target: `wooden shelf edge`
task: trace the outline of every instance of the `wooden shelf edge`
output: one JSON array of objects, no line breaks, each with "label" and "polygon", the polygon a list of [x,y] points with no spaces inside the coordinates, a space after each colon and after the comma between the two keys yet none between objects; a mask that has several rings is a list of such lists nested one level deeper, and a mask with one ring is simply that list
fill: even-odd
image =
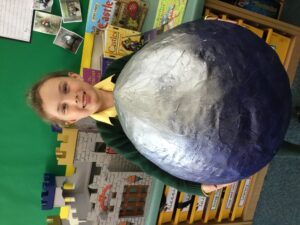
[{"label": "wooden shelf edge", "polygon": [[289,33],[298,36],[300,36],[300,28],[296,26],[289,24],[279,20],[268,17],[262,15],[230,4],[216,0],[206,0],[205,2],[205,6],[209,8],[210,7],[217,10],[228,13],[228,14],[232,13],[233,15],[250,21],[257,22],[262,25],[265,26],[276,29],[277,25],[281,27]]},{"label": "wooden shelf edge", "polygon": [[288,76],[290,84],[292,84],[295,78],[296,72],[298,67],[300,55],[300,36],[296,36],[292,38],[291,37],[291,42],[289,48],[290,50],[289,50],[284,63],[284,66],[288,74]]},{"label": "wooden shelf edge", "polygon": [[260,195],[264,182],[265,176],[266,176],[269,165],[267,165],[262,169],[255,175],[253,185],[248,194],[247,198],[247,202],[245,205],[244,212],[243,210],[242,220],[244,221],[248,221],[253,220],[256,208]]},{"label": "wooden shelf edge", "polygon": [[217,0],[206,0],[205,5],[207,8],[221,12],[233,17],[242,19],[261,26],[271,28],[282,33],[284,33],[291,38],[290,46],[284,64],[284,66],[287,72],[290,84],[292,84],[295,77],[299,62],[300,54],[300,27],[296,26],[268,17],[259,14],[233,5],[228,3]]}]

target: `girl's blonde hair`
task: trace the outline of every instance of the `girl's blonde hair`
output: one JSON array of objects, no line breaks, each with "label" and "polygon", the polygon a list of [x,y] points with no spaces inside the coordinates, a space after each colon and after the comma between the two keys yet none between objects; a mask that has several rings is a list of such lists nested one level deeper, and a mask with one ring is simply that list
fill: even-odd
[{"label": "girl's blonde hair", "polygon": [[46,75],[32,86],[27,93],[27,101],[28,103],[37,114],[46,122],[56,124],[60,126],[64,126],[66,125],[65,121],[60,120],[54,117],[51,117],[44,111],[43,106],[43,102],[40,95],[40,89],[43,84],[47,81],[53,78],[58,77],[65,77],[70,72],[66,71],[62,71],[58,72],[50,73]]}]

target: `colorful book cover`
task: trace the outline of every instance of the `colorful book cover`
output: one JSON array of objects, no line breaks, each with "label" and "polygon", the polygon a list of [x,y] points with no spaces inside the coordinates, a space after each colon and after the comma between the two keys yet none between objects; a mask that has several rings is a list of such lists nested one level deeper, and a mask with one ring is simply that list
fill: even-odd
[{"label": "colorful book cover", "polygon": [[141,33],[139,32],[126,29],[109,25],[108,26],[105,30],[105,36],[104,40],[105,44],[104,49],[104,57],[113,59],[117,59],[130,54],[138,50],[142,47],[141,37]]},{"label": "colorful book cover", "polygon": [[180,24],[181,24],[184,14],[187,2],[187,0],[160,0],[158,4],[156,15],[154,23],[154,28],[159,27],[162,25],[168,25],[164,27],[167,30],[172,28]]},{"label": "colorful book cover", "polygon": [[96,70],[88,68],[83,68],[83,80],[88,83],[92,85],[93,85],[97,83],[101,80],[101,72],[100,70]]},{"label": "colorful book cover", "polygon": [[148,10],[148,4],[140,0],[117,0],[115,4],[114,14],[113,15],[111,24],[115,26],[121,27],[137,31],[140,31],[142,27],[144,20]]},{"label": "colorful book cover", "polygon": [[164,191],[165,199],[166,197],[166,202],[162,210],[159,215],[158,224],[159,225],[164,224],[162,223],[170,222],[172,218],[176,201],[177,193],[178,193],[177,189],[176,189],[172,187],[166,186]]},{"label": "colorful book cover", "polygon": [[90,0],[86,25],[86,32],[90,32],[89,33],[93,32],[98,29],[102,30],[106,28],[111,21],[112,19],[115,7],[115,0]]},{"label": "colorful book cover", "polygon": [[192,208],[191,214],[189,218],[189,223],[191,224],[197,221],[201,220],[204,211],[205,205],[206,203],[208,198],[203,196],[195,196],[195,199]]},{"label": "colorful book cover", "polygon": [[173,224],[176,225],[179,223],[187,220],[189,211],[190,208],[193,203],[193,196],[190,194],[181,192],[179,196],[179,198],[175,215]]}]

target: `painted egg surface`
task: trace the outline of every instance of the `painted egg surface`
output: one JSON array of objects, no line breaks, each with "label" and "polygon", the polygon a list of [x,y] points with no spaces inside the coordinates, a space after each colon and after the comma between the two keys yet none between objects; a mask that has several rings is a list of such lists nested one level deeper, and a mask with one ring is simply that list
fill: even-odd
[{"label": "painted egg surface", "polygon": [[229,23],[217,21],[194,21],[182,25],[161,35],[153,41],[149,43],[133,56],[123,69],[117,81],[114,93],[115,102],[121,124],[127,136],[140,153],[162,169],[179,178],[190,181],[209,184],[220,184],[240,180],[253,174],[269,163],[279,149],[288,126],[291,110],[291,94],[287,75],[275,51],[254,34],[242,27]]}]

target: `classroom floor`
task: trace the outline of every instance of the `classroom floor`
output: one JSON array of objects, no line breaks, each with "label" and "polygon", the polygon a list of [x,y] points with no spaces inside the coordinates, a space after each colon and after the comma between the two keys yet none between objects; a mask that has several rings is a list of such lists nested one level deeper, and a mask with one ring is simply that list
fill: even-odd
[{"label": "classroom floor", "polygon": [[[300,1],[298,0],[286,0],[285,3],[281,18],[281,20],[300,27],[300,20],[299,16],[300,8]],[[290,125],[290,127],[287,133],[286,138],[287,140],[292,142],[295,143],[300,144],[300,124],[297,119],[294,112]],[[298,66],[298,69],[296,74],[295,79],[292,85],[293,105],[294,107],[298,106],[299,108],[300,104],[300,66]]]},{"label": "classroom floor", "polygon": [[[270,165],[265,181],[254,219],[254,225],[300,225],[300,146],[284,144]],[[300,20],[299,16],[300,8],[300,0],[285,0],[285,4],[281,19],[281,20],[300,27]],[[300,124],[294,112],[286,137],[287,141],[300,145]],[[300,67],[299,65],[296,76],[292,85],[293,107],[300,106]]]}]

